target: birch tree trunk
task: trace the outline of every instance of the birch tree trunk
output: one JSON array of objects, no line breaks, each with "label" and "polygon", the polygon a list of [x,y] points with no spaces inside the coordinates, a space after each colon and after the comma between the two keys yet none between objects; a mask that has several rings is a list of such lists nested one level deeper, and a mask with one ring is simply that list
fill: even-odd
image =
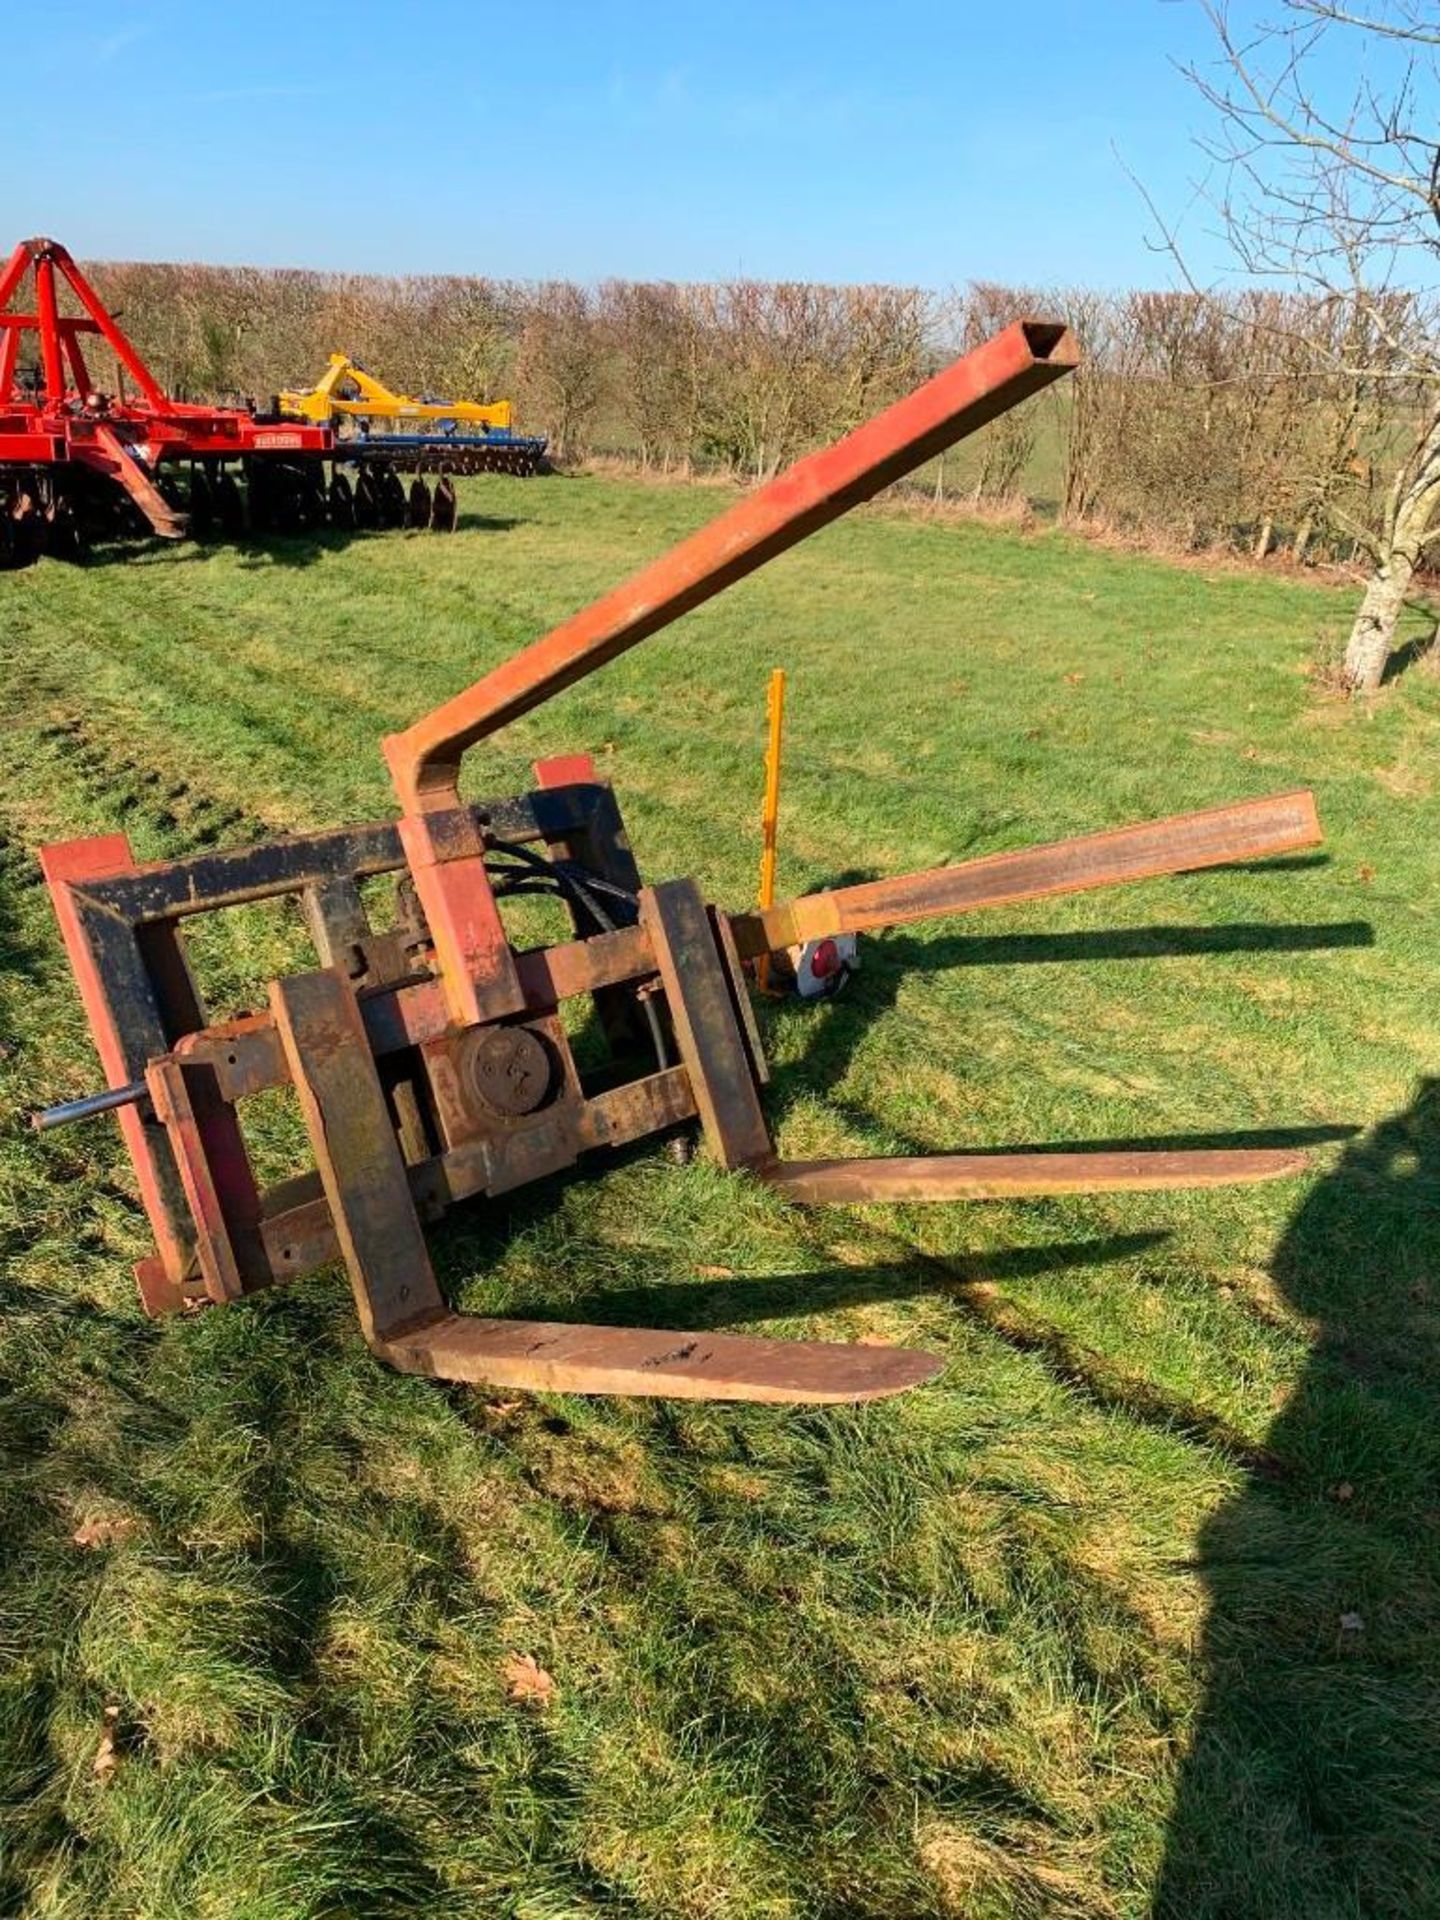
[{"label": "birch tree trunk", "polygon": [[1341,677],[1346,688],[1356,694],[1372,694],[1380,688],[1414,569],[1414,562],[1406,552],[1396,549],[1378,565],[1367,584],[1345,650]]},{"label": "birch tree trunk", "polygon": [[1440,505],[1440,410],[1431,413],[1419,443],[1397,476],[1387,506],[1383,530],[1373,549],[1375,568],[1368,582],[1347,643],[1342,668],[1342,682],[1352,693],[1370,695],[1380,688],[1411,583],[1428,539],[1439,530],[1435,524]]}]

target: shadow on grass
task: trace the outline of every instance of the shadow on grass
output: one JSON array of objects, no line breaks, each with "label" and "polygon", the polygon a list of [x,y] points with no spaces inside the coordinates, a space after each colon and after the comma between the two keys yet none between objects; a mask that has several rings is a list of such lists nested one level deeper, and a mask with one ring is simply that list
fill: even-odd
[{"label": "shadow on grass", "polygon": [[[1386,660],[1382,675],[1382,685],[1388,686],[1412,668],[1433,655],[1440,632],[1433,624],[1427,632],[1414,636],[1394,649]],[[1433,613],[1427,609],[1427,613],[1433,620]]]},{"label": "shadow on grass", "polygon": [[[918,936],[890,931],[864,941],[859,971],[827,1010],[828,1017],[800,1062],[776,1069],[770,1091],[772,1107],[779,1112],[801,1095],[829,1094],[843,1082],[870,1022],[894,1007],[905,973],[989,965],[1049,965],[1252,952],[1305,952],[1373,946],[1374,932],[1368,921],[1317,924],[1251,922],[1217,926],[1174,925],[1036,934]],[[1207,1134],[1147,1143],[1135,1140],[1084,1143],[1095,1150],[1152,1145],[1169,1147],[1303,1145],[1348,1136],[1349,1129],[1304,1129],[1259,1135]]]},{"label": "shadow on grass", "polygon": [[[780,1318],[789,1318],[923,1295],[943,1295],[972,1284],[971,1276],[957,1272],[949,1275],[913,1258],[898,1258],[859,1268],[837,1266],[819,1271],[747,1278],[739,1276],[697,1285],[694,1281],[626,1287],[606,1287],[565,1301],[565,1319],[632,1325],[668,1325],[673,1320],[687,1331],[723,1328]],[[983,1254],[983,1267],[986,1280],[1017,1279],[1133,1258],[1167,1238],[1164,1233],[1142,1232],[1038,1247],[1017,1247]],[[544,1318],[554,1305],[540,1298],[515,1305],[515,1317]]]},{"label": "shadow on grass", "polygon": [[1272,1273],[1285,1298],[1319,1330],[1304,1373],[1266,1439],[1279,1474],[1257,1474],[1203,1526],[1196,1557],[1210,1600],[1202,1651],[1207,1691],[1180,1781],[1153,1920],[1392,1919],[1440,1910],[1440,1718],[1436,1711],[1436,1650],[1440,1611],[1440,1079],[1424,1081],[1413,1104],[1356,1141],[1301,1205],[1276,1251]]},{"label": "shadow on grass", "polygon": [[[272,535],[262,539],[249,537],[232,543],[243,556],[240,562],[242,568],[250,569],[268,566],[303,568],[310,566],[330,552],[338,551],[352,543],[399,538],[409,533],[443,541],[445,536],[403,527],[344,531],[332,528],[310,535]],[[516,518],[461,511],[457,521],[457,531],[506,532],[524,523]]]},{"label": "shadow on grass", "polygon": [[[65,563],[87,571],[142,559],[146,564],[170,567],[199,564],[218,551],[226,550],[238,553],[243,570],[272,566],[302,569],[357,542],[389,539],[429,530],[403,527],[358,529],[327,528],[306,534],[211,536],[202,541],[187,540],[176,542],[154,538],[104,539],[87,546]],[[457,518],[457,531],[482,532],[507,532],[525,523],[520,518],[461,511]]]},{"label": "shadow on grass", "polygon": [[[0,977],[16,983],[22,978],[33,985],[41,985],[46,977],[48,955],[30,930],[25,917],[14,909],[13,896],[22,889],[42,886],[38,863],[28,849],[0,828]],[[19,1040],[11,1033],[0,1033],[0,1064],[19,1048]]]},{"label": "shadow on grass", "polygon": [[[0,1692],[0,1778],[12,1818],[0,1879],[0,1912],[22,1913],[53,1858],[70,1856],[73,1880],[95,1888],[133,1869],[122,1811],[116,1828],[88,1805],[78,1819],[62,1750],[78,1715],[98,1739],[103,1703],[112,1702],[118,1767],[106,1800],[150,1806],[167,1790],[169,1819],[182,1824],[197,1784],[210,1804],[195,1826],[218,1850],[216,1862],[185,1861],[159,1843],[144,1865],[180,1908],[177,1884],[236,1874],[235,1853],[266,1848],[248,1817],[257,1792],[293,1839],[288,1866],[269,1859],[268,1873],[287,1877],[288,1911],[316,1911],[303,1893],[323,1884],[329,1912],[392,1916],[454,1912],[417,1799],[434,1809],[454,1787],[446,1759],[476,1739],[476,1718],[435,1689],[412,1700],[413,1748],[397,1762],[374,1759],[376,1703],[334,1644],[356,1618],[381,1635],[472,1605],[465,1541],[432,1503],[401,1491],[333,1513],[310,1479],[358,1480],[367,1441],[341,1412],[317,1429],[308,1383],[334,1386],[349,1357],[334,1345],[337,1316],[323,1289],[295,1290],[279,1313],[265,1302],[261,1338],[223,1315],[194,1320],[167,1351],[167,1331],[68,1293],[0,1280],[0,1307],[10,1338],[0,1369],[0,1618],[25,1683]],[[262,1700],[261,1762],[237,1726],[198,1741],[205,1754],[167,1752],[151,1726],[157,1704],[172,1709],[193,1687],[221,1720]],[[124,1609],[126,1580],[188,1596],[139,1628]],[[71,1532],[79,1514],[121,1510],[127,1532],[86,1550]],[[243,1516],[241,1535],[218,1549],[205,1536]],[[72,1623],[84,1618],[89,1642],[77,1651]]]}]

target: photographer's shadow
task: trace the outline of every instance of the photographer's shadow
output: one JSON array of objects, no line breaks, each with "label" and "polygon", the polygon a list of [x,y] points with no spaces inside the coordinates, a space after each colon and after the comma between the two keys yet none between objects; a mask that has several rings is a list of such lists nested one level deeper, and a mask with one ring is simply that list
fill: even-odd
[{"label": "photographer's shadow", "polygon": [[1206,1693],[1189,1745],[1152,1912],[1157,1920],[1397,1919],[1435,1912],[1440,1848],[1440,1705],[1435,1684],[1440,1600],[1440,1079],[1425,1080],[1412,1105],[1353,1142],[1299,1208],[1275,1254],[1273,1278],[1289,1304],[1313,1323],[1314,1341],[1303,1375],[1267,1435],[1272,1463],[1205,1523],[1196,1552],[1209,1599],[1203,1646]]},{"label": "photographer's shadow", "polygon": [[[1247,953],[1314,952],[1373,946],[1375,934],[1369,921],[1316,922],[1237,922],[1209,925],[1165,924],[1088,930],[990,935],[980,933],[887,931],[863,939],[859,969],[827,1008],[828,1019],[810,1033],[800,1057],[776,1065],[770,1099],[778,1112],[800,1097],[824,1097],[843,1108],[839,1092],[870,1026],[895,1007],[906,974],[985,966],[1036,967]],[[1292,1129],[1265,1132],[1264,1144],[1310,1144],[1337,1137],[1337,1129]],[[1217,1133],[1151,1143],[1158,1145],[1261,1145],[1260,1133],[1247,1138]],[[764,1025],[810,1017],[782,1001],[763,1012]],[[847,872],[828,883],[837,888],[874,876]]]}]

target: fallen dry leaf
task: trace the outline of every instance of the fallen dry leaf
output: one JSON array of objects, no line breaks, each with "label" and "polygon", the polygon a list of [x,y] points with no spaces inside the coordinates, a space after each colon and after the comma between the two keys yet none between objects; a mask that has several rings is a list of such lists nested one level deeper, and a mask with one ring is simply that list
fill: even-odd
[{"label": "fallen dry leaf", "polygon": [[1354,1494],[1353,1484],[1347,1481],[1343,1481],[1334,1488],[1334,1498],[1340,1502],[1347,1502],[1353,1498]]},{"label": "fallen dry leaf", "polygon": [[509,1698],[513,1701],[543,1706],[549,1703],[556,1690],[556,1683],[552,1675],[540,1666],[532,1654],[512,1654],[505,1659],[504,1672]]},{"label": "fallen dry leaf", "polygon": [[701,1265],[696,1268],[696,1272],[699,1277],[720,1279],[734,1277],[734,1270],[728,1267],[719,1265]]},{"label": "fallen dry leaf", "polygon": [[127,1537],[134,1531],[136,1522],[133,1516],[117,1515],[97,1515],[83,1521],[72,1535],[72,1542],[83,1549],[93,1549],[108,1545]]},{"label": "fallen dry leaf", "polygon": [[115,1770],[118,1763],[117,1737],[120,1709],[116,1706],[106,1706],[103,1713],[103,1727],[102,1736],[92,1763],[92,1773],[102,1781],[108,1780]]}]

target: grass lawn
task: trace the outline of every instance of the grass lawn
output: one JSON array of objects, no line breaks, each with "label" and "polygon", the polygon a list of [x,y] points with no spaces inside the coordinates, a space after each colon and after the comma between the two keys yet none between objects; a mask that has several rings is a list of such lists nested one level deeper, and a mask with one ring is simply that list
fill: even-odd
[{"label": "grass lawn", "polygon": [[[367,1357],[338,1275],[183,1322],[145,1322],[128,1271],[148,1240],[112,1122],[32,1137],[28,1108],[95,1088],[99,1075],[32,856],[41,841],[124,827],[144,858],[390,813],[377,741],[716,510],[714,490],[496,478],[467,484],[461,533],[141,555],[0,577],[7,674],[0,776],[0,1445],[1,1913],[243,1920],[402,1915],[830,1920],[908,1916],[1352,1920],[1440,1913],[1440,1101],[1426,1077],[1440,1069],[1440,678],[1413,670],[1364,713],[1320,693],[1306,668],[1345,628],[1352,598],[1328,586],[1176,568],[1079,544],[871,513],[828,532],[472,754],[477,793],[521,789],[532,756],[588,748],[615,783],[646,876],[694,873],[727,905],[753,897],[766,671],[792,672],[781,862],[785,890],[940,862],[1311,782],[1328,832],[1326,854],[1100,893],[867,939],[862,973],[836,1004],[762,1010],[777,1069],[769,1108],[787,1155],[1139,1140],[1318,1139],[1306,1180],[1236,1191],[801,1214],[750,1182],[655,1152],[451,1216],[433,1240],[442,1283],[467,1309],[913,1343],[947,1355],[938,1384],[873,1408],[804,1410],[503,1397],[399,1377]],[[297,914],[238,914],[205,929],[198,966],[217,1012],[261,1004],[265,978],[306,958]],[[525,1655],[554,1680],[547,1698],[521,1698]],[[294,1151],[296,1122],[280,1111],[270,1144]]]}]

